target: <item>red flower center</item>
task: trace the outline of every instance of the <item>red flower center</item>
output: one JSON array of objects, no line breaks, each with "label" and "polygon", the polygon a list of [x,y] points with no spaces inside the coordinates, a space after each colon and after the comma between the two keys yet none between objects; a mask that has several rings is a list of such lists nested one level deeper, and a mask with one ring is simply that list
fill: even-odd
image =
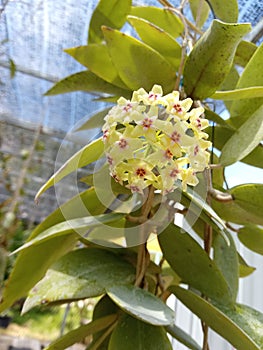
[{"label": "red flower center", "polygon": [[136,175],[140,177],[144,177],[146,174],[146,170],[142,168],[138,168],[136,171]]}]

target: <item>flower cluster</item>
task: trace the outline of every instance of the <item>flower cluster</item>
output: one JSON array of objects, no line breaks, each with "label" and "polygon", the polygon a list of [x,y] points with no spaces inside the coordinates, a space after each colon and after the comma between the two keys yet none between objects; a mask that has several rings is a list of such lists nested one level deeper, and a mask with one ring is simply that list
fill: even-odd
[{"label": "flower cluster", "polygon": [[155,84],[149,94],[142,88],[134,92],[130,101],[122,97],[118,100],[117,105],[112,108],[106,116],[103,128],[103,138],[105,146],[105,151],[111,175],[114,179],[134,192],[142,193],[144,188],[150,185],[166,194],[172,191],[181,185],[185,192],[188,184],[194,186],[199,182],[195,174],[202,171],[208,166],[209,154],[206,149],[212,145],[207,139],[208,135],[203,131],[208,125],[208,121],[200,116],[204,113],[203,107],[191,108],[193,101],[189,98],[179,101],[179,92],[175,91],[164,96],[161,86]]}]

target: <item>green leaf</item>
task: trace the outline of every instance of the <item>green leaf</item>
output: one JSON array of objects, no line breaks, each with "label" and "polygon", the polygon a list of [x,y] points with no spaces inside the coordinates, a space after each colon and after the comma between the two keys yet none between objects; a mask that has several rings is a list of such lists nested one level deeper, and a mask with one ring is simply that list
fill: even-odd
[{"label": "green leaf", "polygon": [[[232,344],[236,348],[239,350],[261,350],[262,334],[262,323],[252,313],[248,316],[242,309],[240,306],[236,306],[227,310],[227,308],[223,311],[214,306],[192,292],[182,288],[174,286],[170,287],[170,289],[173,294],[194,313],[208,325],[212,329]],[[257,342],[257,340],[261,333],[261,340]],[[253,324],[257,324],[255,328],[253,328]]]},{"label": "green leaf", "polygon": [[236,0],[209,0],[210,6],[211,6],[216,17],[221,20],[227,22],[234,23],[238,21],[238,1]]},{"label": "green leaf", "polygon": [[98,296],[104,294],[107,287],[118,284],[124,284],[133,283],[135,276],[135,271],[133,266],[118,255],[104,249],[92,248],[84,248],[70,252],[62,257],[50,267],[45,276],[30,292],[23,307],[23,314],[36,305],[71,300],[78,300]]},{"label": "green leaf", "polygon": [[78,72],[63,79],[58,82],[51,88],[45,93],[45,96],[55,95],[60,94],[73,92],[78,91],[83,91],[91,93],[100,93],[116,95],[121,96],[127,97],[131,94],[127,90],[120,88],[107,82],[96,75],[90,71],[86,71]]},{"label": "green leaf", "polygon": [[174,12],[168,9],[164,9],[152,6],[135,6],[131,8],[130,15],[142,18],[152,23],[161,28],[175,38],[180,36],[183,32],[184,28],[182,21],[178,18]]},{"label": "green leaf", "polygon": [[117,319],[117,315],[109,315],[102,318],[81,326],[69,332],[63,336],[56,340],[51,343],[45,350],[63,350],[76,343],[80,342],[85,338],[88,336],[100,331],[103,330],[111,325]]},{"label": "green leaf", "polygon": [[88,43],[100,43],[103,39],[103,35],[101,31],[101,26],[103,25],[110,26],[119,30],[125,23],[127,14],[129,13],[132,1],[130,0],[122,0],[121,2],[117,0],[110,0],[112,1],[104,0],[100,0],[92,15],[89,28],[88,39]]},{"label": "green leaf", "polygon": [[[226,128],[220,125],[216,125],[214,128],[213,139],[213,144],[216,149],[221,150],[228,140],[234,133],[234,130],[229,129],[231,128]],[[253,151],[241,160],[244,163],[261,168],[262,168],[263,151],[263,147],[260,143]],[[210,136],[210,140],[212,136],[212,129],[213,128],[209,127],[205,130]]]},{"label": "green leaf", "polygon": [[143,42],[150,46],[164,56],[167,61],[171,63],[173,67],[177,70],[179,67],[181,59],[181,46],[177,42],[171,35],[152,23],[146,20],[133,16],[128,16],[127,18],[129,23],[133,26]]},{"label": "green leaf", "polygon": [[194,339],[193,339],[185,332],[180,328],[175,325],[171,326],[166,326],[165,328],[166,330],[172,337],[176,339],[183,344],[188,348],[194,350],[202,350],[200,346],[198,345]]},{"label": "green leaf", "polygon": [[103,223],[108,223],[123,218],[124,214],[111,213],[109,214],[103,214],[96,216],[90,216],[68,220],[57,224],[47,229],[36,236],[14,251],[12,254],[15,254],[32,246],[41,244],[43,242],[59,236],[64,236],[70,235],[74,233],[80,238],[86,233],[88,229],[99,226],[103,225]]},{"label": "green leaf", "polygon": [[210,11],[210,9],[206,1],[204,0],[189,0],[190,6],[191,11],[197,27],[200,28],[203,26],[207,19]]},{"label": "green leaf", "polygon": [[170,92],[174,87],[176,76],[174,68],[171,65],[165,58],[152,48],[138,40],[132,37],[113,29],[104,26],[102,28],[112,61],[117,69],[120,77],[125,84],[132,90],[136,90],[142,87],[149,91],[155,83],[163,86],[165,93]]},{"label": "green leaf", "polygon": [[215,235],[213,239],[214,256],[214,260],[217,266],[220,270],[222,274],[227,282],[235,301],[237,296],[238,290],[239,266],[238,259],[238,255],[232,235],[228,233],[229,244],[227,244],[225,240],[219,235]]},{"label": "green leaf", "polygon": [[143,289],[130,285],[113,285],[107,288],[107,293],[109,296],[120,308],[138,319],[150,324],[158,326],[165,325],[169,325],[173,323],[174,319],[174,312],[161,300],[154,295]]},{"label": "green leaf", "polygon": [[[242,73],[238,82],[236,86],[236,89],[246,88],[250,87],[263,86],[263,71],[262,67],[263,57],[263,42],[257,49]],[[258,108],[262,106],[263,102],[263,97],[257,97],[252,99],[246,100],[238,100],[233,102],[230,112],[231,116],[231,120],[234,126],[239,126],[245,122]]]},{"label": "green leaf", "polygon": [[205,108],[205,118],[216,123],[218,125],[220,125],[224,127],[229,128],[234,130],[232,126],[227,123],[221,116],[209,109]]},{"label": "green leaf", "polygon": [[242,208],[251,214],[254,214],[258,219],[257,221],[261,220],[262,223],[263,217],[262,219],[263,203],[263,184],[246,184],[244,185],[240,185],[235,187],[230,190],[230,192],[234,198],[235,202]]},{"label": "green leaf", "polygon": [[226,91],[217,91],[210,97],[217,100],[227,100],[225,101],[233,100],[250,99],[258,97],[263,97],[263,87],[248,87],[250,88],[245,88],[232,90]]},{"label": "green leaf", "polygon": [[257,48],[257,47],[254,43],[242,40],[239,44],[236,51],[234,59],[234,63],[243,67],[245,67],[255,52]]},{"label": "green leaf", "polygon": [[248,248],[253,251],[259,254],[263,255],[263,229],[255,225],[247,225],[247,226],[240,228],[238,232],[238,237],[241,242]]},{"label": "green leaf", "polygon": [[246,262],[240,254],[238,254],[239,262],[239,275],[242,279],[242,277],[246,277],[251,274],[256,270],[256,268],[249,265]]},{"label": "green leaf", "polygon": [[43,193],[49,188],[60,181],[66,176],[75,171],[79,168],[83,167],[99,159],[103,155],[104,151],[104,145],[101,137],[85,146],[71,157],[71,158],[67,160],[61,168],[57,170],[55,174],[51,176],[51,177],[40,189],[35,197],[36,201],[40,196]]},{"label": "green leaf", "polygon": [[203,99],[209,97],[217,90],[224,80],[231,68],[233,61],[236,48],[244,34],[245,35],[250,29],[250,24],[229,24],[216,20],[214,20],[209,28],[197,42],[186,61],[184,69],[184,84],[186,93],[194,99]]},{"label": "green leaf", "polygon": [[123,350],[125,346],[125,350],[143,349],[144,350],[172,350],[172,347],[165,331],[163,327],[154,326],[143,322],[139,320],[128,315],[123,315],[120,319],[111,336],[108,350]]},{"label": "green leaf", "polygon": [[93,73],[99,77],[107,82],[124,89],[128,89],[126,85],[121,80],[115,67],[112,62],[108,52],[107,46],[103,44],[91,44],[86,46],[81,46],[73,48],[67,49],[65,51],[79,62],[86,67]]},{"label": "green leaf", "polygon": [[10,77],[12,79],[14,78],[16,73],[17,69],[15,62],[10,58],[9,58],[8,62],[9,61]]},{"label": "green leaf", "polygon": [[[237,70],[235,65],[233,64],[229,72],[223,82],[219,88],[219,90],[227,91],[230,90],[234,90],[239,79],[239,74]],[[232,103],[231,99],[230,101],[228,101],[224,100],[224,103],[227,109],[230,110]],[[216,91],[215,95],[217,93]]]},{"label": "green leaf", "polygon": [[224,166],[232,164],[242,159],[252,152],[255,148],[260,143],[263,138],[263,103],[262,106],[252,114],[252,116],[231,136],[223,147],[221,153],[220,159],[220,163]]},{"label": "green leaf", "polygon": [[78,124],[74,131],[77,132],[77,131],[88,130],[96,128],[102,128],[102,127],[104,123],[104,118],[112,107],[108,107],[110,108],[103,109],[103,110],[96,113],[90,117],[89,117],[87,121],[78,126]]},{"label": "green leaf", "polygon": [[182,282],[189,284],[192,287],[198,290],[208,297],[219,302],[229,304],[233,303],[234,295],[232,295],[231,291],[221,272],[214,261],[209,258],[207,254],[195,240],[190,235],[185,232],[181,232],[181,229],[171,223],[158,237],[159,243],[165,258],[177,274],[182,278]]}]

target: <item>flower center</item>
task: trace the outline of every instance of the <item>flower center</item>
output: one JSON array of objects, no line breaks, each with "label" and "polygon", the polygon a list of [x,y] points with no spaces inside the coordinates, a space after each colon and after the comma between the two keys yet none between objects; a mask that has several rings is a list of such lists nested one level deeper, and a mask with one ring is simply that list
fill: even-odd
[{"label": "flower center", "polygon": [[194,156],[196,156],[198,154],[199,150],[199,148],[197,144],[194,149]]},{"label": "flower center", "polygon": [[128,144],[128,142],[123,138],[121,138],[118,143],[119,147],[122,149],[126,148]]},{"label": "flower center", "polygon": [[131,103],[127,103],[127,105],[123,107],[123,109],[125,112],[129,112],[130,110],[131,108],[132,110],[132,106]]},{"label": "flower center", "polygon": [[174,168],[170,173],[169,175],[171,176],[169,177],[176,178],[180,171],[178,169]]},{"label": "flower center", "polygon": [[178,143],[180,141],[181,135],[176,131],[174,131],[170,137],[173,142]]},{"label": "flower center", "polygon": [[165,158],[170,159],[174,158],[173,157],[173,154],[168,148],[165,152]]},{"label": "flower center", "polygon": [[173,106],[173,110],[174,108],[176,112],[181,113],[183,112],[181,105],[177,103],[178,104],[174,104]]},{"label": "flower center", "polygon": [[143,122],[142,120],[142,125],[144,129],[148,129],[152,126],[153,122],[152,119],[148,118],[144,118]]},{"label": "flower center", "polygon": [[142,168],[138,168],[136,171],[136,175],[140,177],[144,177],[146,174],[146,170]]}]

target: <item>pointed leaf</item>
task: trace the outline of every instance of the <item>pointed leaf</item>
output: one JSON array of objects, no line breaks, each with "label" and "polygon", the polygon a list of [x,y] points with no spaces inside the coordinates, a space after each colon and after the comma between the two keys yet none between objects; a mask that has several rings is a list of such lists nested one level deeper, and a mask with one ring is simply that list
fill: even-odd
[{"label": "pointed leaf", "polygon": [[101,31],[101,26],[103,25],[110,26],[119,30],[125,23],[127,14],[129,13],[132,1],[130,0],[122,0],[121,2],[117,0],[110,0],[112,1],[104,0],[100,0],[92,15],[89,28],[88,39],[88,43],[100,43],[103,39],[103,35]]},{"label": "pointed leaf", "polygon": [[221,20],[227,22],[233,23],[238,21],[238,1],[236,0],[209,0],[210,6],[211,6],[216,17]]},{"label": "pointed leaf", "polygon": [[84,338],[97,332],[103,330],[111,325],[117,319],[117,315],[110,315],[94,321],[87,324],[81,326],[69,332],[63,336],[53,342],[47,347],[46,346],[45,350],[63,350],[76,343],[81,342]]},{"label": "pointed leaf", "polygon": [[88,119],[88,120],[80,125],[78,123],[74,131],[77,132],[77,131],[88,130],[98,128],[102,128],[102,127],[104,123],[104,118],[112,107],[108,107],[110,108],[103,109],[103,110],[96,113],[90,117],[90,115]]},{"label": "pointed leaf", "polygon": [[134,282],[135,272],[134,267],[129,263],[116,254],[102,249],[92,248],[83,248],[71,252],[65,255],[59,260],[51,266],[44,278],[31,290],[23,307],[23,312],[26,312],[33,307],[40,304],[45,304],[59,301],[76,300],[98,296],[105,293],[105,288],[118,284],[126,284]]},{"label": "pointed leaf", "polygon": [[176,76],[175,71],[171,64],[159,53],[147,45],[132,37],[113,29],[104,26],[102,29],[113,62],[118,71],[120,77],[125,84],[132,90],[136,90],[142,87],[149,91],[155,83],[163,86],[165,93],[170,92],[174,87]]},{"label": "pointed leaf", "polygon": [[255,215],[262,223],[263,200],[263,184],[246,184],[244,185],[240,185],[235,187],[230,190],[230,192],[234,198],[236,203],[242,208],[248,212]]},{"label": "pointed leaf", "polygon": [[197,27],[201,28],[203,26],[207,19],[210,11],[210,9],[206,1],[204,0],[189,0],[191,11]]},{"label": "pointed leaf", "polygon": [[229,24],[216,20],[214,20],[209,28],[198,41],[191,52],[186,61],[184,69],[184,83],[186,94],[195,99],[203,99],[212,95],[222,83],[230,70],[232,65],[236,48],[244,34],[245,35],[250,29],[250,25],[246,24]]},{"label": "pointed leaf", "polygon": [[142,18],[152,23],[161,28],[175,38],[180,36],[183,32],[184,26],[181,20],[177,17],[175,13],[168,9],[164,9],[152,6],[135,6],[131,8],[130,15]]},{"label": "pointed leaf", "polygon": [[154,295],[143,289],[130,285],[113,285],[107,288],[107,293],[112,300],[122,309],[136,318],[150,324],[158,326],[165,325],[169,325],[173,323],[174,317],[174,312],[161,300]]},{"label": "pointed leaf", "polygon": [[107,82],[117,86],[124,89],[127,89],[126,85],[122,81],[118,75],[118,73],[115,67],[112,62],[108,52],[107,46],[103,44],[92,44],[85,46],[81,46],[73,48],[67,49],[65,51],[79,62],[86,67],[93,73],[99,77]]},{"label": "pointed leaf", "polygon": [[205,118],[216,123],[217,124],[227,128],[233,129],[234,130],[231,125],[230,125],[222,118],[216,113],[209,109],[205,108]]},{"label": "pointed leaf", "polygon": [[[261,350],[260,342],[257,341],[258,335],[254,336],[257,330],[253,328],[253,323],[255,322],[259,323],[256,318],[250,317],[249,324],[247,318],[238,306],[230,308],[228,312],[226,307],[224,311],[220,310],[192,292],[182,288],[174,286],[170,287],[170,289],[173,294],[194,313],[208,325],[212,329],[232,344],[236,348],[239,350]],[[263,330],[258,328],[258,334]],[[246,322],[248,324],[244,327]],[[245,327],[245,330],[241,329]],[[251,322],[253,318],[253,322]]]},{"label": "pointed leaf", "polygon": [[194,339],[193,339],[185,332],[180,328],[175,325],[171,326],[166,326],[165,328],[166,330],[170,335],[188,348],[194,350],[202,350],[200,346],[198,345]]},{"label": "pointed leaf", "polygon": [[232,164],[242,159],[252,152],[255,148],[260,143],[263,138],[263,103],[262,106],[252,114],[252,116],[243,124],[241,126],[226,143],[222,149],[220,159],[220,163],[225,166]]},{"label": "pointed leaf", "polygon": [[129,23],[133,26],[143,42],[150,46],[164,56],[167,61],[171,63],[176,70],[178,69],[180,64],[181,58],[181,47],[173,37],[169,34],[157,26],[150,22],[146,20],[133,16],[128,16],[127,18]]},{"label": "pointed leaf", "polygon": [[238,232],[238,237],[241,242],[249,249],[259,254],[263,255],[263,229],[255,225],[247,225],[247,226],[240,228]]},{"label": "pointed leaf", "polygon": [[217,100],[225,100],[223,101],[233,100],[250,99],[258,97],[263,97],[263,87],[248,87],[250,88],[245,88],[232,90],[226,91],[217,91],[210,97]]},{"label": "pointed leaf", "polygon": [[73,92],[78,91],[83,91],[93,93],[102,93],[115,95],[122,96],[129,96],[130,93],[126,90],[118,87],[107,82],[96,75],[90,71],[82,71],[69,76],[63,79],[58,82],[51,88],[45,93],[45,96],[55,95],[60,94]]},{"label": "pointed leaf", "polygon": [[235,301],[237,296],[238,290],[239,266],[238,259],[238,255],[232,235],[228,233],[229,244],[227,244],[225,240],[220,235],[216,235],[213,239],[214,256],[214,260],[217,266],[220,270],[222,274],[227,282],[233,296],[233,298]]},{"label": "pointed leaf", "polygon": [[[262,67],[263,57],[263,42],[260,47],[258,47],[247,65],[244,70],[236,86],[236,90],[237,89],[252,87],[259,86],[263,87],[263,71]],[[231,120],[234,126],[239,126],[245,122],[256,110],[262,106],[263,102],[263,97],[255,97],[257,98],[246,100],[240,100],[234,101],[231,107],[230,114],[231,112]]]},{"label": "pointed leaf", "polygon": [[36,201],[41,194],[56,183],[62,180],[66,176],[75,171],[79,168],[83,167],[97,160],[103,155],[104,151],[104,145],[101,137],[85,146],[71,157],[59,170],[57,170],[55,174],[41,187],[36,196]]},{"label": "pointed leaf", "polygon": [[123,315],[120,319],[111,336],[108,350],[123,350],[125,346],[125,350],[143,349],[144,350],[173,350],[169,340],[163,327],[154,326],[143,322],[139,320],[128,315]]},{"label": "pointed leaf", "polygon": [[255,52],[257,48],[257,47],[254,43],[242,40],[239,44],[236,51],[234,61],[234,63],[243,67],[245,67]]},{"label": "pointed leaf", "polygon": [[241,278],[244,277],[248,276],[253,273],[256,269],[256,268],[249,265],[246,262],[240,254],[238,254],[239,262],[239,275]]},{"label": "pointed leaf", "polygon": [[209,258],[207,254],[195,240],[190,235],[185,232],[181,232],[181,229],[171,223],[158,237],[160,245],[165,258],[177,274],[181,277],[183,282],[188,284],[192,287],[199,290],[200,292],[214,300],[228,304],[232,304],[234,296],[232,295],[229,287],[221,272],[214,261]]}]

